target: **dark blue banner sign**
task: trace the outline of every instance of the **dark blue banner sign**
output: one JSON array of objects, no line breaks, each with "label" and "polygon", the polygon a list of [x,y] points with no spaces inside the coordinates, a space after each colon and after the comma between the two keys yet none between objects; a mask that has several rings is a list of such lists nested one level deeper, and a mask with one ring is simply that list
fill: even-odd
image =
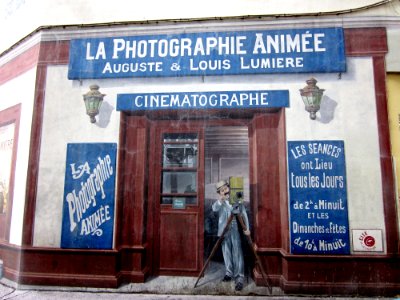
[{"label": "dark blue banner sign", "polygon": [[343,141],[288,141],[288,178],[290,202],[289,204],[290,220],[291,252],[295,254],[350,254],[350,249],[347,198],[345,156]]},{"label": "dark blue banner sign", "polygon": [[260,90],[258,91],[238,91],[198,92],[176,93],[152,93],[120,94],[117,95],[117,111],[161,110],[166,109],[170,110],[175,109],[217,109],[252,108],[289,107],[289,90]]},{"label": "dark blue banner sign", "polygon": [[139,36],[76,39],[70,41],[69,79],[104,78],[180,76],[251,74],[282,73],[342,72],[346,70],[344,41],[342,28],[313,28],[309,29],[293,29],[249,31],[193,33]]},{"label": "dark blue banner sign", "polygon": [[61,246],[63,248],[81,248],[108,249],[112,248],[113,242],[114,209],[115,197],[116,155],[117,143],[89,143],[87,144],[68,144],[67,149],[67,153],[63,207],[63,216]]}]

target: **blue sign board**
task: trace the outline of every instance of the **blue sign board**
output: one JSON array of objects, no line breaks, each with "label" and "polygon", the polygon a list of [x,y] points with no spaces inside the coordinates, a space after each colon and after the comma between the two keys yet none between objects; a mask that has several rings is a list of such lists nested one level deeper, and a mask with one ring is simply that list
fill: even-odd
[{"label": "blue sign board", "polygon": [[289,90],[259,90],[257,91],[233,91],[203,92],[157,93],[117,94],[117,111],[165,110],[180,109],[217,109],[252,108],[289,107]]},{"label": "blue sign board", "polygon": [[67,145],[67,152],[63,208],[63,216],[61,246],[63,248],[77,248],[108,249],[112,248],[113,237],[115,195],[116,159],[116,152],[117,144],[113,143],[96,143],[78,144],[72,143]]},{"label": "blue sign board", "polygon": [[347,200],[346,177],[344,141],[288,141],[288,180],[290,201],[289,205],[291,250],[292,254],[350,254]]},{"label": "blue sign board", "polygon": [[247,31],[193,33],[97,38],[74,39],[70,41],[69,79],[106,78],[115,78],[216,75],[287,73],[344,72],[346,68],[343,28],[310,28],[308,29],[291,29]]}]

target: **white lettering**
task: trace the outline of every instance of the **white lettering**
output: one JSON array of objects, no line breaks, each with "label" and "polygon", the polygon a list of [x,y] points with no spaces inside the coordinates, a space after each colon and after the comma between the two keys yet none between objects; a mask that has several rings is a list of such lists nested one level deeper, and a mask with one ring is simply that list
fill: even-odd
[{"label": "white lettering", "polygon": [[106,59],[106,54],[104,42],[100,42],[99,45],[96,55],[95,59],[98,60],[99,58],[104,59]]},{"label": "white lettering", "polygon": [[90,52],[92,51],[90,51],[91,49],[91,43],[87,43],[86,46],[86,60],[93,60],[94,58],[93,54],[92,56]]},{"label": "white lettering", "polygon": [[117,39],[114,39],[113,42],[114,43],[113,54],[112,58],[114,59],[118,59],[119,57],[119,52],[121,52],[125,47],[125,40],[121,38]]},{"label": "white lettering", "polygon": [[[253,51],[253,54],[260,54],[258,53],[265,54],[266,52],[266,50],[263,39],[263,35],[261,33],[257,33],[256,35],[256,39]],[[262,52],[259,52],[260,51]]]},{"label": "white lettering", "polygon": [[[261,91],[253,92],[247,91],[249,92],[233,92],[207,93],[203,94],[199,93],[188,93],[166,94],[138,94],[133,96],[131,101],[133,106],[138,109],[157,108],[166,108],[170,107],[175,108],[194,108],[201,107],[205,108],[210,107],[248,107],[252,106],[257,107],[267,107],[270,105],[268,96],[268,92]],[[99,181],[101,185],[103,179],[95,173],[94,180],[95,188],[98,189]]]},{"label": "white lettering", "polygon": [[85,182],[81,182],[81,189],[78,191],[74,190],[66,195],[66,199],[68,206],[68,212],[70,223],[70,231],[72,232],[81,221],[84,214],[91,204],[94,208],[96,205],[96,197],[99,192],[103,200],[107,196],[105,195],[104,186],[105,182],[113,175],[113,168],[111,164],[111,157],[108,155],[102,158],[98,157],[98,162],[88,178]]}]

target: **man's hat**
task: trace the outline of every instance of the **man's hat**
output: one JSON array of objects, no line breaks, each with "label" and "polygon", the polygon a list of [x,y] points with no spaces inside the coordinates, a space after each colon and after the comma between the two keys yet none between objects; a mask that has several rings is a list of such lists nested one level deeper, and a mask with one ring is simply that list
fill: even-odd
[{"label": "man's hat", "polygon": [[217,182],[215,185],[217,192],[224,186],[229,184],[228,183],[228,182],[224,180],[220,180],[222,181]]}]

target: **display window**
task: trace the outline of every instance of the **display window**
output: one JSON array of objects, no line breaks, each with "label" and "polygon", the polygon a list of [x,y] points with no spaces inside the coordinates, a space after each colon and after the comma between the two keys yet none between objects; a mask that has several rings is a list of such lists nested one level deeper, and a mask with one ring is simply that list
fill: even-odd
[{"label": "display window", "polygon": [[5,110],[0,111],[0,190],[0,240],[4,240],[8,241],[9,237],[9,231],[11,219],[15,170],[15,161],[17,145],[17,140],[19,124],[20,106],[18,105]]},{"label": "display window", "polygon": [[162,179],[161,204],[171,204],[183,206],[187,204],[197,204],[197,173],[198,161],[197,157],[198,153],[198,139],[196,133],[165,133],[163,137],[163,152]]}]

